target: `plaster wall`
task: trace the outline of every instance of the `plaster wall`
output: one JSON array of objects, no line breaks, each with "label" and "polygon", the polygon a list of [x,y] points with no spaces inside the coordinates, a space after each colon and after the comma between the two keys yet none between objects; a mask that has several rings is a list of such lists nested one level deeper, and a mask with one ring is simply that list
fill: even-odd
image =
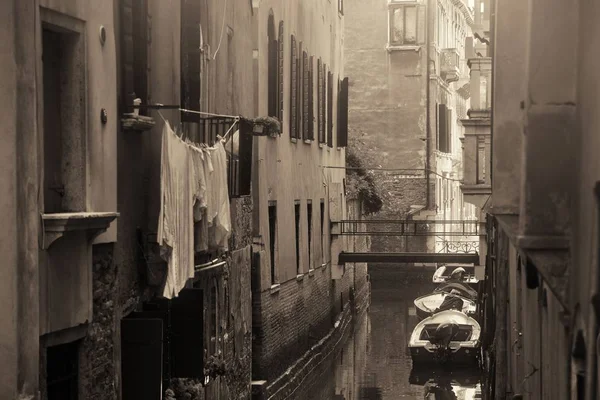
[{"label": "plaster wall", "polygon": [[[277,282],[282,283],[297,276],[294,232],[295,220],[294,201],[300,201],[300,235],[301,261],[300,272],[305,273],[311,267],[330,262],[329,241],[330,198],[339,198],[343,193],[341,184],[345,175],[344,169],[324,168],[330,166],[340,167],[345,165],[345,150],[337,148],[336,140],[337,100],[337,81],[344,77],[341,47],[343,43],[343,18],[338,12],[337,3],[321,0],[314,5],[299,1],[282,3],[274,1],[262,1],[258,10],[258,57],[259,115],[267,115],[267,68],[267,32],[269,11],[273,10],[276,28],[280,20],[284,21],[284,110],[281,136],[277,138],[257,138],[254,178],[257,185],[254,204],[254,209],[258,217],[258,230],[263,245],[267,248],[269,241],[268,206],[270,200],[277,203],[277,237],[276,282],[270,282],[270,258],[268,254],[261,268],[261,286],[262,290]],[[333,74],[333,149],[320,144],[316,140],[307,142],[290,138],[289,120],[290,76],[290,50],[292,33],[298,43],[302,42],[302,49],[314,56],[314,71],[319,57],[325,63]],[[313,259],[308,261],[308,245],[307,200],[313,200]],[[325,202],[325,223],[324,238],[320,234],[320,200]],[[320,240],[324,240],[325,255],[321,253]],[[314,94],[318,92],[314,78]],[[337,189],[331,189],[337,183]],[[341,220],[343,214],[336,217]]]},{"label": "plaster wall", "polygon": [[345,5],[346,20],[350,21],[346,31],[345,52],[346,57],[345,64],[347,74],[350,78],[349,123],[353,128],[366,133],[362,138],[368,148],[373,149],[379,157],[381,166],[385,168],[425,168],[426,143],[423,139],[426,135],[426,82],[427,76],[426,49],[424,45],[414,49],[395,50],[390,52],[386,50],[388,39],[388,0],[346,0]]},{"label": "plaster wall", "polygon": [[521,194],[520,187],[521,183],[522,153],[524,128],[523,123],[524,114],[521,103],[525,101],[527,94],[527,68],[529,55],[526,41],[521,38],[528,36],[528,13],[529,1],[517,0],[496,2],[497,10],[494,37],[494,54],[492,58],[493,66],[492,70],[494,82],[493,92],[494,116],[492,127],[492,139],[494,152],[492,160],[492,188],[493,196],[492,200],[494,213],[509,214],[518,214]]},{"label": "plaster wall", "polygon": [[0,363],[5,366],[4,372],[0,377],[0,392],[12,398],[16,397],[18,380],[18,329],[17,306],[18,298],[17,277],[19,273],[18,249],[14,242],[18,232],[17,211],[18,207],[17,188],[17,140],[18,136],[17,103],[17,72],[18,64],[16,59],[15,38],[15,11],[14,2],[10,1],[0,2],[0,14],[8,16],[0,26],[0,33],[5,39],[0,42],[0,59],[3,66],[3,72],[0,76],[0,105],[6,112],[6,118],[0,131],[3,144],[0,148],[0,184],[5,189],[0,197],[0,211],[4,217],[4,228],[0,232],[0,249],[5,260],[3,267],[0,271],[0,317],[4,321],[0,334]]}]

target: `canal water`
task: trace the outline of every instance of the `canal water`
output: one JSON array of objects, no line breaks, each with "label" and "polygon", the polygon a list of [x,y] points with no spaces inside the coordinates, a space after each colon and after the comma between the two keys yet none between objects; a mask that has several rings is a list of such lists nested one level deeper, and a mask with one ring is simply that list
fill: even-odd
[{"label": "canal water", "polygon": [[[412,370],[412,362],[407,346],[411,332],[418,322],[415,311],[413,300],[432,291],[436,286],[431,282],[434,269],[421,267],[397,267],[389,266],[369,267],[372,293],[370,310],[357,320],[353,332],[337,352],[328,360],[319,373],[298,395],[297,399],[318,400],[385,400],[389,399],[466,400],[481,398],[476,388],[480,378],[478,372],[454,371],[448,374],[434,376],[430,373],[417,373]],[[445,390],[431,388],[436,386]],[[453,375],[452,381],[448,375]],[[437,390],[439,394],[432,394]]]}]

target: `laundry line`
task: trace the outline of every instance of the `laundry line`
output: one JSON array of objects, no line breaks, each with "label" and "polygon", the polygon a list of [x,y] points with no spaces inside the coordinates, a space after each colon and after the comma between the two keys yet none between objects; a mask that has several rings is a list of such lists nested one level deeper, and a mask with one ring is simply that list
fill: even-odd
[{"label": "laundry line", "polygon": [[166,109],[177,110],[182,112],[213,117],[230,118],[235,120],[232,125],[223,136],[221,139],[225,141],[228,135],[232,132],[234,127],[238,124],[241,119],[241,116],[213,113],[187,109],[183,108],[179,105],[167,105],[160,103],[153,104],[135,104],[130,106],[131,108],[136,109],[154,109],[158,111],[159,115],[164,122],[166,122],[166,120],[160,111],[162,109]]}]

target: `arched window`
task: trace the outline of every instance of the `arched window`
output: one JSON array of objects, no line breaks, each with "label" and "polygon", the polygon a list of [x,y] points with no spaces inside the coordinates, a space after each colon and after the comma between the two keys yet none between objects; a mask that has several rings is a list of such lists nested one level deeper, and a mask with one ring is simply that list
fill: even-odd
[{"label": "arched window", "polygon": [[271,9],[268,20],[268,98],[268,116],[278,117],[277,73],[278,69],[278,45],[273,12]]}]

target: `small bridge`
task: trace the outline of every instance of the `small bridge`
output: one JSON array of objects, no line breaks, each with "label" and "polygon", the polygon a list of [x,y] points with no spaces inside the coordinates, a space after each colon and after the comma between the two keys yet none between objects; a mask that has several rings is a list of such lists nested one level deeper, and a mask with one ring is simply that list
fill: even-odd
[{"label": "small bridge", "polygon": [[[412,237],[437,237],[436,244],[442,249],[435,253],[415,252],[380,253],[350,252],[340,252],[339,257],[339,263],[372,263],[442,263],[479,264],[479,255],[477,251],[479,243],[479,220],[343,220],[332,227],[332,234],[351,236],[359,236]],[[457,239],[470,236],[471,240],[448,240],[447,237],[453,237]]]}]

